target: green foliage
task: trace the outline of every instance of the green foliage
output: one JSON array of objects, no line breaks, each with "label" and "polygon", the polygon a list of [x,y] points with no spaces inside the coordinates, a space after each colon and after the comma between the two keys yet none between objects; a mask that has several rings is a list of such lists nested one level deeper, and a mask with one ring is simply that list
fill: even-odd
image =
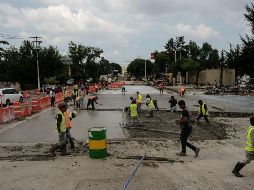
[{"label": "green foliage", "polygon": [[[145,60],[138,58],[140,59],[136,59],[129,64],[127,68],[127,72],[131,74],[131,75],[136,77],[139,78],[143,78],[145,75]],[[152,74],[153,68],[154,70],[154,65],[150,60],[146,60],[146,70],[147,77]]]},{"label": "green foliage", "polygon": [[103,50],[99,48],[87,46],[85,46],[81,44],[78,45],[73,42],[69,42],[69,57],[72,59],[73,65],[72,64],[73,78],[76,80],[92,78],[96,81],[99,77],[100,72],[99,71],[99,65],[100,64],[96,63],[96,59],[100,58],[100,56],[103,52]]},{"label": "green foliage", "polygon": [[10,47],[5,49],[2,61],[0,63],[0,80],[3,81],[18,82],[21,84],[21,88],[24,89],[32,88],[36,88],[37,84],[37,71],[36,64],[37,50],[38,52],[39,63],[40,71],[40,75],[41,83],[44,84],[44,78],[54,77],[58,80],[59,73],[61,72],[64,67],[60,59],[60,54],[56,47],[51,46],[42,48],[35,50],[32,44],[28,41],[24,41],[18,49],[14,47]]},{"label": "green foliage", "polygon": [[244,15],[246,19],[249,23],[249,24],[251,27],[252,34],[254,34],[254,5],[252,2],[251,5],[246,5],[245,8],[247,12],[247,13],[244,14]]}]

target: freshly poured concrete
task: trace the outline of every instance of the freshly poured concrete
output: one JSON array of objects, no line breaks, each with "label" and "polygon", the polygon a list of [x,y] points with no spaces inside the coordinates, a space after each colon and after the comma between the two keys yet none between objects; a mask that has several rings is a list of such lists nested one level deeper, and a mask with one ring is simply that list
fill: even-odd
[{"label": "freshly poured concrete", "polygon": [[[0,143],[23,142],[23,143],[28,142],[54,142],[58,140],[57,133],[55,130],[55,120],[54,118],[57,113],[58,108],[54,108],[49,110],[45,113],[41,114],[36,117],[24,122],[21,124],[1,134],[0,135]],[[122,123],[122,112],[118,111],[103,111],[81,110],[78,115],[72,122],[73,128],[71,129],[71,133],[74,138],[78,140],[86,140],[88,137],[88,129],[92,127],[106,127],[107,131],[107,139],[121,138],[125,137],[121,127],[119,123]]]}]

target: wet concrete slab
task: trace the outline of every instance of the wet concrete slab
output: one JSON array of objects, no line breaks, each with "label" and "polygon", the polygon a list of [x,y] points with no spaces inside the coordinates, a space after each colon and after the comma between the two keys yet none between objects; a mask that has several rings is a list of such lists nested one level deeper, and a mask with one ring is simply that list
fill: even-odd
[{"label": "wet concrete slab", "polygon": [[[55,130],[55,120],[54,118],[57,113],[58,108],[53,108],[44,113],[39,115],[36,117],[24,122],[21,124],[1,134],[0,135],[0,143],[5,143],[20,142],[24,143],[29,142],[56,142],[58,138],[57,133]],[[122,123],[122,111],[103,111],[81,110],[78,115],[72,122],[73,127],[71,130],[72,135],[75,139],[85,141],[88,137],[88,129],[92,127],[105,127],[107,130],[107,138],[110,139],[121,138],[125,138],[123,131],[119,123]]]}]

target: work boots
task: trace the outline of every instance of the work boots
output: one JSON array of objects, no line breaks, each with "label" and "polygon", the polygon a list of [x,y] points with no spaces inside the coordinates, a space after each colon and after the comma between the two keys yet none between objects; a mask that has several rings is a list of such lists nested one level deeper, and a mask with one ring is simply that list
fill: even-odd
[{"label": "work boots", "polygon": [[61,153],[60,154],[61,156],[70,155],[71,153],[66,150],[66,145],[67,144],[61,146]]},{"label": "work boots", "polygon": [[239,162],[235,165],[235,166],[232,172],[236,177],[243,177],[243,175],[238,172],[247,164]]},{"label": "work boots", "polygon": [[59,149],[62,147],[57,144],[51,144],[51,148],[50,151],[54,157],[55,155],[56,157],[55,151],[59,150]]}]

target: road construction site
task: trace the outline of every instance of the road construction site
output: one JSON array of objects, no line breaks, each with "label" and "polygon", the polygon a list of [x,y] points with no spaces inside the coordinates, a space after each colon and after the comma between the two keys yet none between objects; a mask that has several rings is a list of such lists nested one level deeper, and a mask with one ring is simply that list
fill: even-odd
[{"label": "road construction site", "polygon": [[[147,86],[126,86],[126,94],[122,95],[121,89],[103,90],[98,93],[98,102],[103,105],[95,104],[96,110],[88,110],[82,109],[76,110],[79,114],[73,121],[72,135],[76,140],[77,149],[69,156],[63,157],[59,155],[52,157],[49,152],[50,144],[56,142],[58,137],[54,130],[55,120],[54,116],[58,113],[58,108],[48,108],[30,117],[10,123],[1,125],[0,132],[0,179],[1,189],[68,189],[78,190],[121,189],[141,158],[146,155],[144,160],[126,189],[145,189],[149,190],[160,189],[253,189],[254,184],[253,180],[254,172],[249,166],[241,172],[247,176],[239,179],[232,175],[231,171],[236,161],[244,159],[245,130],[249,125],[249,117],[254,111],[254,100],[252,96],[223,96],[205,95],[199,90],[188,90],[185,97],[179,97],[177,93],[171,90],[166,90],[161,95],[158,90]],[[169,105],[168,101],[173,94],[177,100],[184,99],[195,118],[197,113],[197,100],[202,99],[207,103],[210,114],[210,125],[201,119],[199,124],[193,122],[193,132],[189,141],[201,148],[199,156],[195,159],[193,151],[187,150],[187,157],[180,157],[176,155],[181,146],[179,141],[180,129],[176,122],[181,117],[180,112],[174,113],[168,112]],[[146,106],[144,103],[140,117],[142,127],[132,127],[128,125],[129,121],[128,113],[123,110],[130,105],[130,96],[134,96],[137,90],[144,96],[149,93],[153,99],[157,99],[160,110],[154,112],[154,118],[146,118]],[[88,150],[83,146],[88,138],[88,130],[92,127],[105,127],[107,131],[108,152],[109,156],[104,159],[99,160],[89,159]],[[75,109],[71,103],[69,109]]]}]

